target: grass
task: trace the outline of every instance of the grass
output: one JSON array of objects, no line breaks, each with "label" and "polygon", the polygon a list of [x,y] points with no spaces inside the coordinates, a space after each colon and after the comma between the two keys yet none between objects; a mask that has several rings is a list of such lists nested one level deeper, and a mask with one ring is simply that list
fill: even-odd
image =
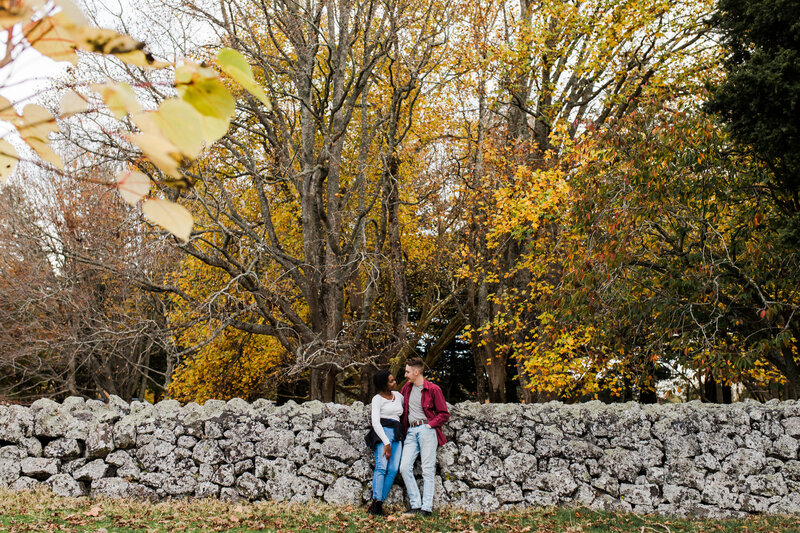
[{"label": "grass", "polygon": [[34,492],[0,491],[0,530],[11,532],[30,532],[71,531],[103,533],[110,532],[180,532],[198,531],[253,532],[258,531],[281,532],[335,532],[370,533],[404,531],[428,532],[432,531],[474,533],[483,532],[548,533],[631,532],[644,533],[715,532],[800,532],[800,517],[772,516],[757,516],[742,520],[684,520],[661,517],[603,513],[581,509],[529,509],[510,512],[488,513],[470,513],[447,509],[436,511],[432,517],[402,517],[396,507],[391,516],[381,518],[368,516],[362,508],[326,505],[321,503],[295,504],[268,502],[241,504],[214,500],[172,501],[155,504],[123,500],[62,499],[46,491]]}]

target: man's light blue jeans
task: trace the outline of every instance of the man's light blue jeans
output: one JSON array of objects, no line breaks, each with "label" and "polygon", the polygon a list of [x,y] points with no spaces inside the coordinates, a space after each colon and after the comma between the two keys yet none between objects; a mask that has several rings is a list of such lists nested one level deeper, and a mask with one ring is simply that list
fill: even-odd
[{"label": "man's light blue jeans", "polygon": [[[425,511],[431,511],[433,506],[435,469],[438,444],[436,431],[426,425],[409,428],[404,442],[400,470],[409,498],[411,509],[421,509]],[[417,483],[413,473],[413,467],[418,455],[420,456],[422,469],[423,485],[423,494],[421,499]]]},{"label": "man's light blue jeans", "polygon": [[373,477],[373,500],[384,501],[386,498],[397,474],[401,458],[403,447],[402,442],[394,440],[394,428],[384,427],[384,431],[391,444],[392,450],[391,457],[387,462],[384,452],[385,447],[383,443],[379,443],[376,447],[375,452],[375,465]]}]

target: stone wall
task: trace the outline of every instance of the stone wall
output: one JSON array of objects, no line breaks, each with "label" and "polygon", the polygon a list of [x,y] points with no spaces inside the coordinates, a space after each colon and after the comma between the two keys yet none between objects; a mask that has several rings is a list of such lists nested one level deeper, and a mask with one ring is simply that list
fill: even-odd
[{"label": "stone wall", "polygon": [[[659,406],[589,404],[484,405],[465,403],[454,406],[445,432],[450,441],[439,449],[436,483],[436,504],[475,510],[493,510],[516,506],[582,505],[606,510],[701,516],[737,516],[749,513],[800,513],[799,403],[774,401],[766,404],[748,402],[725,406],[691,403]],[[317,499],[340,504],[361,504],[370,498],[372,458],[363,441],[368,422],[368,406],[311,403],[276,406],[267,401],[210,401],[202,406],[166,401],[155,405],[112,398],[107,402],[69,398],[61,404],[41,399],[30,407],[0,406],[0,486],[26,490],[43,484],[60,494],[147,498],[209,497],[303,501]],[[403,503],[402,481],[399,475],[388,503]]]}]

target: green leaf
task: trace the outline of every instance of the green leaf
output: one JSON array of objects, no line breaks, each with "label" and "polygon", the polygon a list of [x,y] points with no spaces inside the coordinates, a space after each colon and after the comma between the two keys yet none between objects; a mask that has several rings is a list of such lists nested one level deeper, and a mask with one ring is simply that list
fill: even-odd
[{"label": "green leaf", "polygon": [[204,126],[200,115],[196,109],[183,100],[174,98],[163,101],[158,110],[150,115],[153,121],[164,135],[189,159],[193,159],[197,157],[202,149]]},{"label": "green leaf", "polygon": [[180,97],[195,108],[201,115],[215,118],[221,120],[229,121],[235,110],[235,99],[219,80],[215,72],[192,63],[188,63],[177,68],[175,73],[176,87]]},{"label": "green leaf", "polygon": [[238,83],[245,89],[258,99],[269,109],[271,109],[271,104],[269,99],[262,88],[254,79],[251,67],[242,54],[237,51],[230,48],[224,48],[217,54],[217,60],[221,69]]}]

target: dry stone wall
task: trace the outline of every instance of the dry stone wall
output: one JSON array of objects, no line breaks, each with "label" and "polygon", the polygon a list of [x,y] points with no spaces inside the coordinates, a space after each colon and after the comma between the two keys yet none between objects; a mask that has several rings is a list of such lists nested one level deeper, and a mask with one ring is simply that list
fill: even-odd
[{"label": "dry stone wall", "polygon": [[[725,406],[696,403],[646,406],[635,404],[484,404],[464,403],[453,406],[445,432],[449,442],[438,450],[435,505],[487,511],[517,506],[581,505],[604,510],[700,516],[738,516],[754,513],[800,513],[799,403],[774,401],[764,404],[746,402]],[[129,404],[114,396],[107,402],[69,398],[61,404],[41,399],[29,407],[0,405],[0,486],[22,491],[44,485],[64,496],[94,495],[156,499],[198,497],[305,502],[313,498],[339,504],[360,504],[370,498],[372,458],[363,441],[368,422],[368,406],[358,403],[348,406],[315,402],[277,406],[261,399],[251,405],[239,399],[181,406],[175,401]],[[402,503],[404,491],[399,475],[387,503]]]}]

